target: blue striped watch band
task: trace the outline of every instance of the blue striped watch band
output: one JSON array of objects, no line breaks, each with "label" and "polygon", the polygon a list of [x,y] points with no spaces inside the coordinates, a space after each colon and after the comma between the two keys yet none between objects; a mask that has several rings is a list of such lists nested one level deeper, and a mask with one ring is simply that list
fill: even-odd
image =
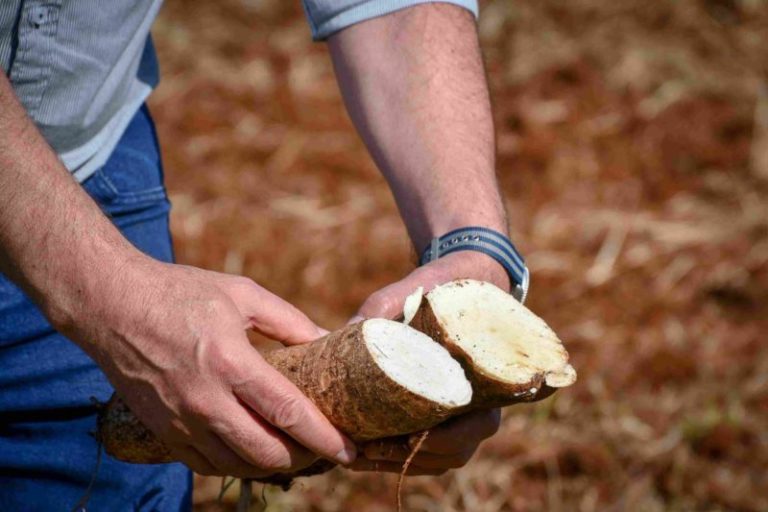
[{"label": "blue striped watch band", "polygon": [[441,257],[454,252],[465,250],[471,250],[483,253],[493,258],[503,266],[509,276],[512,287],[512,295],[523,304],[528,292],[530,277],[523,258],[508,238],[499,232],[483,227],[464,227],[449,232],[438,238],[434,238],[421,256],[420,265],[424,265]]}]

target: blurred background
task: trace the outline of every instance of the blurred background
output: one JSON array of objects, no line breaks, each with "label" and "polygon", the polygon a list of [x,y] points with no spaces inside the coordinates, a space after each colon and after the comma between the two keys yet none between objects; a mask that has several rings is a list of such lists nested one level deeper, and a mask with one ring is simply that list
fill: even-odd
[{"label": "blurred background", "polygon": [[[613,0],[497,0],[482,2],[479,30],[488,71],[498,132],[498,174],[509,211],[513,238],[531,266],[533,284],[528,305],[560,334],[580,375],[578,383],[544,402],[507,409],[501,430],[466,467],[439,478],[417,476],[406,480],[405,503],[413,511],[612,511],[768,510],[768,351],[763,347],[768,320],[768,7],[766,0]],[[388,190],[345,115],[324,44],[313,43],[298,0],[221,0],[216,2],[168,0],[154,31],[164,77],[151,102],[163,146],[178,261],[250,277],[293,303],[327,328],[340,327],[371,292],[407,274],[414,264],[413,252]],[[264,493],[270,511],[392,511],[396,476],[335,472],[299,482],[287,493],[268,488]],[[195,496],[197,511],[232,510],[234,489],[217,505],[219,479],[199,479]]]}]

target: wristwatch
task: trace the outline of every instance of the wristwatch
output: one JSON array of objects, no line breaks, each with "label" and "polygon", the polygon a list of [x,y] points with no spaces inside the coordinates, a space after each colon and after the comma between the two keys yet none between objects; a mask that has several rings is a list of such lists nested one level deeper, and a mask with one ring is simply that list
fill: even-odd
[{"label": "wristwatch", "polygon": [[524,303],[527,296],[530,280],[529,272],[522,257],[508,237],[496,231],[483,227],[471,226],[453,230],[437,238],[433,239],[423,252],[420,261],[420,265],[424,265],[450,253],[466,250],[471,250],[483,253],[493,258],[502,265],[509,277],[511,285],[511,293],[519,302]]}]

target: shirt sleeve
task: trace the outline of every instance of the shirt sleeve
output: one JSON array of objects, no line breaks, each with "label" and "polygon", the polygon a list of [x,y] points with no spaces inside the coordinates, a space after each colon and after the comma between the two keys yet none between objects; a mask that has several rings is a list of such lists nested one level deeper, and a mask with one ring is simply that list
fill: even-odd
[{"label": "shirt sleeve", "polygon": [[356,23],[391,13],[409,7],[420,4],[438,2],[458,5],[472,12],[476,18],[478,14],[478,0],[303,0],[304,9],[312,32],[313,39],[317,41],[325,39],[334,33]]}]

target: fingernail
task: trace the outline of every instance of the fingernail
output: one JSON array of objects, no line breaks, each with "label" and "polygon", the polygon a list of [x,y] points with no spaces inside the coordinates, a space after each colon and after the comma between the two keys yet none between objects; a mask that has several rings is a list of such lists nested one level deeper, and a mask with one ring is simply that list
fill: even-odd
[{"label": "fingernail", "polygon": [[330,333],[330,331],[321,327],[317,327],[317,332],[319,337],[321,337],[325,336]]},{"label": "fingernail", "polygon": [[348,323],[350,324],[354,324],[362,321],[365,320],[365,317],[358,315],[356,315],[350,319]]},{"label": "fingernail", "polygon": [[346,441],[344,449],[343,449],[336,454],[335,459],[338,462],[343,465],[349,465],[356,459],[357,455],[357,451],[354,445],[350,442]]}]

